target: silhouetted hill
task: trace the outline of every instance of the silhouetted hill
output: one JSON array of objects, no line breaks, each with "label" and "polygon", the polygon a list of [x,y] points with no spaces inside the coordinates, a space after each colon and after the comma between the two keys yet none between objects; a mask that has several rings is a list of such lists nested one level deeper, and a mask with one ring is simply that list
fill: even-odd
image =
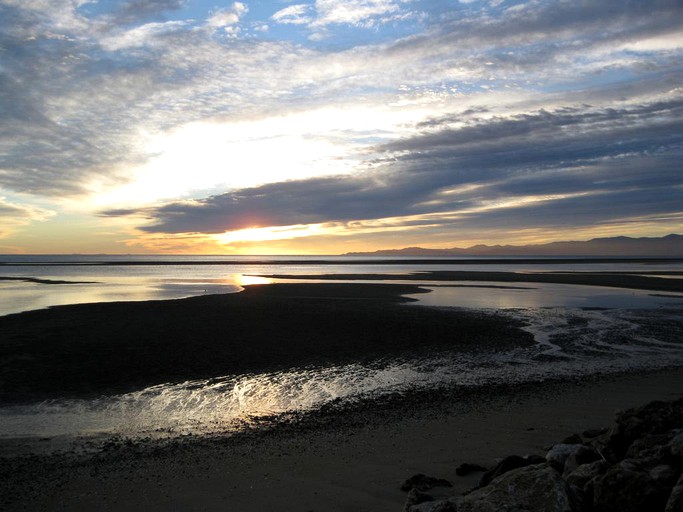
[{"label": "silhouetted hill", "polygon": [[683,235],[671,234],[663,237],[648,237],[634,238],[623,236],[608,238],[597,238],[586,241],[565,241],[534,245],[477,245],[465,248],[429,249],[414,247],[399,249],[381,250],[373,252],[352,252],[344,255],[357,256],[410,256],[427,257],[450,256],[564,256],[661,257],[683,257]]}]

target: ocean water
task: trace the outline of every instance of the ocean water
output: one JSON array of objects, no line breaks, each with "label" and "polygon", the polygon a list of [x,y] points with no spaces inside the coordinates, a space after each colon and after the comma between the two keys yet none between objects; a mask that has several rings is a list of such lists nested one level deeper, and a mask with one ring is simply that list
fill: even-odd
[{"label": "ocean water", "polygon": [[[625,263],[585,263],[578,259],[573,263],[532,262],[512,259],[503,264],[485,263],[489,258],[479,258],[481,263],[462,263],[449,258],[433,258],[434,264],[425,264],[410,258],[393,258],[389,265],[386,258],[330,256],[181,256],[41,255],[0,255],[0,278],[35,278],[45,280],[72,282],[68,284],[47,284],[15,280],[0,280],[0,315],[67,304],[137,300],[174,299],[209,293],[237,293],[246,285],[270,283],[274,280],[258,276],[277,274],[407,274],[412,272],[453,270],[531,272],[548,271],[624,271],[655,275],[664,272],[683,272],[683,262],[644,263],[636,261]],[[548,300],[557,305],[577,305],[576,292],[585,298],[584,306],[599,306],[618,301],[624,307],[655,307],[667,302],[646,293],[615,290],[611,299],[598,287],[576,287],[535,283],[527,285],[527,290],[503,290],[435,288],[429,296],[420,298],[424,304],[470,307],[516,307],[521,304],[549,305]],[[683,276],[664,275],[668,278],[679,278]]]},{"label": "ocean water", "polygon": [[[127,394],[101,397],[95,400],[57,400],[0,408],[0,448],[20,440],[32,449],[59,449],[68,445],[97,446],[112,436],[136,439],[155,439],[191,435],[224,435],[258,423],[260,418],[315,409],[333,400],[361,400],[413,389],[447,386],[484,386],[490,383],[510,383],[676,366],[683,366],[683,342],[669,326],[683,326],[683,295],[600,287],[534,283],[448,282],[417,281],[431,292],[411,297],[417,300],[404,307],[434,306],[494,311],[523,321],[536,340],[535,346],[492,353],[438,353],[416,360],[397,359],[366,366],[357,364],[312,368],[293,368],[283,372],[243,375],[217,375],[212,379],[163,384]],[[683,272],[682,263],[557,263],[521,262],[461,264],[450,260],[428,265],[405,259],[388,265],[383,259],[331,257],[229,257],[181,257],[41,256],[27,257],[1,256],[0,277],[93,282],[88,284],[45,284],[21,281],[0,281],[0,315],[57,305],[101,301],[167,299],[210,293],[237,293],[247,284],[274,282],[263,274],[401,274],[430,270],[547,271],[624,271],[678,278],[665,272]],[[126,264],[140,259],[144,265]]]}]

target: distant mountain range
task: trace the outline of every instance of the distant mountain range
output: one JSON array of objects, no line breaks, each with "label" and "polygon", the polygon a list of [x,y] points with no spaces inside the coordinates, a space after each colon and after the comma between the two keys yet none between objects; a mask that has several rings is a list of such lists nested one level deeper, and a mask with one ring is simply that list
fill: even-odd
[{"label": "distant mountain range", "polygon": [[457,256],[599,256],[622,257],[683,257],[683,235],[671,234],[666,236],[657,238],[634,238],[623,236],[608,238],[597,238],[586,241],[565,241],[534,245],[477,245],[465,248],[429,249],[417,247],[410,247],[401,249],[381,250],[373,252],[353,252],[344,254],[350,256],[407,256],[430,257]]}]

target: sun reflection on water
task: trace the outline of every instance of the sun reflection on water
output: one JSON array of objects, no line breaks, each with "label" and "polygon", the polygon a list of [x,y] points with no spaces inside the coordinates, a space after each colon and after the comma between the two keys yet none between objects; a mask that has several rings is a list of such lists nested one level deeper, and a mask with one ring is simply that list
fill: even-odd
[{"label": "sun reflection on water", "polygon": [[269,278],[255,275],[251,275],[239,274],[236,280],[237,284],[242,286],[255,285],[270,284],[274,282],[274,280]]}]

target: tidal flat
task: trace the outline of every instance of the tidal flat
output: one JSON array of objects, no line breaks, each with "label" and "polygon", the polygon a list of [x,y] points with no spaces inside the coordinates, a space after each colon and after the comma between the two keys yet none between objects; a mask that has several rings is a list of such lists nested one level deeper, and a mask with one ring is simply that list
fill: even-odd
[{"label": "tidal flat", "polygon": [[[608,425],[616,409],[637,406],[654,399],[674,399],[682,396],[683,312],[675,307],[644,310],[574,309],[497,310],[421,306],[418,299],[430,293],[421,283],[331,282],[320,281],[245,286],[244,292],[166,300],[68,305],[0,317],[3,383],[0,410],[5,426],[16,424],[19,430],[2,435],[3,500],[7,510],[129,510],[133,508],[203,510],[264,510],[400,510],[406,497],[398,488],[401,480],[420,472],[442,475],[464,492],[474,481],[453,476],[458,463],[473,461],[484,465],[511,452],[539,453],[545,445],[576,430]],[[490,274],[491,294],[517,290]],[[17,433],[27,425],[38,425],[29,437]]]}]

